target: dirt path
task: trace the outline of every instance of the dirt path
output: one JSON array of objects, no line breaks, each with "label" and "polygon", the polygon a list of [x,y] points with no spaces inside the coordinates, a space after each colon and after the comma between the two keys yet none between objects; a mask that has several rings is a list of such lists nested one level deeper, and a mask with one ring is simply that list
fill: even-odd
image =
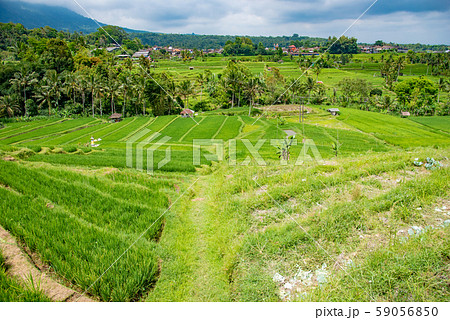
[{"label": "dirt path", "polygon": [[30,283],[30,278],[32,278],[34,284],[39,284],[39,288],[44,292],[44,294],[54,301],[64,301],[71,302],[75,301],[86,302],[92,302],[93,300],[87,297],[83,296],[79,293],[69,288],[62,285],[51,278],[48,274],[41,272],[41,270],[37,269],[26,253],[23,252],[12,235],[0,226],[0,250],[1,250],[7,266],[8,266],[8,273],[24,282]]}]

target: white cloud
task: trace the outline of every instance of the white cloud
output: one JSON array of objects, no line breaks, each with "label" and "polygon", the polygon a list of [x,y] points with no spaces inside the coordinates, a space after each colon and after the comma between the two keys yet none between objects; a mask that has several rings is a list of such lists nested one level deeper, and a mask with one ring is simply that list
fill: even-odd
[{"label": "white cloud", "polygon": [[[76,1],[92,16],[100,22],[136,29],[159,32],[182,33],[243,35],[291,35],[295,33],[302,35],[327,37],[331,35],[340,35],[374,0],[203,0],[136,0],[130,1],[116,0],[23,0],[29,2],[64,6],[86,15],[77,5]],[[425,5],[423,0],[392,0],[388,2],[380,0],[346,35],[357,37],[360,42],[372,42],[379,39],[401,43],[448,43],[450,19],[450,7],[447,1],[428,0]]]}]

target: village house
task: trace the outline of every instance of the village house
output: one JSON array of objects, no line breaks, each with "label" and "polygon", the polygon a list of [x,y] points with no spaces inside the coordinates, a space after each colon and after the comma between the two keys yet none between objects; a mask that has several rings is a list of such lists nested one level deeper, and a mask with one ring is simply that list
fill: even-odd
[{"label": "village house", "polygon": [[111,46],[106,48],[106,50],[108,53],[113,52],[120,49],[121,48],[117,45],[113,46]]},{"label": "village house", "polygon": [[122,60],[123,59],[130,58],[130,55],[126,54],[120,54],[116,56],[117,58]]},{"label": "village house", "polygon": [[146,49],[142,50],[135,52],[132,56],[133,59],[137,59],[141,57],[142,55],[144,58],[148,58],[150,53],[151,49]]},{"label": "village house", "polygon": [[180,115],[184,118],[194,117],[194,111],[190,109],[185,109],[181,111]]}]

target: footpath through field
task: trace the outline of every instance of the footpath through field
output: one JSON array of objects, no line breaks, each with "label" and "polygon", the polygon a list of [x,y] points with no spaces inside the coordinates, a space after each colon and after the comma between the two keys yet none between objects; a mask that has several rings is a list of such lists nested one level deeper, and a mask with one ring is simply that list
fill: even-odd
[{"label": "footpath through field", "polygon": [[[166,219],[166,224],[161,243],[161,251],[160,255],[162,259],[161,274],[155,288],[147,297],[147,301],[230,301],[229,287],[220,249],[220,235],[215,231],[211,207],[214,201],[211,191],[211,183],[207,176],[202,176],[182,198],[178,200]],[[190,183],[194,182],[197,178],[193,178]],[[191,185],[187,183],[185,187]]]}]

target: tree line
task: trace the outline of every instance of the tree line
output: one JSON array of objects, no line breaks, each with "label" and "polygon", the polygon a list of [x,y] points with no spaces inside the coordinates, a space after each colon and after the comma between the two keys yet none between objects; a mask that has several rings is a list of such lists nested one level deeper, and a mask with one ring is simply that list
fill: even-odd
[{"label": "tree line", "polygon": [[[306,74],[299,80],[286,78],[277,67],[266,65],[263,72],[254,75],[240,57],[231,58],[223,72],[213,73],[207,70],[197,75],[195,80],[177,80],[168,72],[155,72],[149,59],[141,58],[135,63],[130,59],[118,60],[116,56],[103,50],[90,51],[87,42],[100,40],[106,35],[99,32],[94,40],[79,35],[56,33],[55,37],[40,37],[26,30],[22,41],[0,53],[11,61],[0,63],[0,116],[71,115],[75,114],[97,116],[119,112],[125,115],[155,115],[174,114],[187,107],[201,112],[219,107],[228,108],[247,106],[251,115],[254,105],[300,103],[356,105],[361,108],[378,111],[396,112],[400,109],[414,110],[417,114],[448,113],[448,101],[443,104],[441,98],[443,93],[448,91],[448,81],[444,77],[437,83],[424,79],[410,82],[398,80],[406,63],[427,63],[430,74],[447,76],[449,68],[449,54],[433,54],[381,55],[380,74],[385,80],[385,90],[373,88],[367,80],[354,78],[343,79],[335,87],[326,87],[318,78],[324,68],[339,68],[353,59],[351,54],[331,54],[327,52],[318,58],[309,56],[285,57],[279,50],[271,57],[275,59],[291,59],[297,63],[300,74]],[[243,38],[234,42],[250,48],[251,40]],[[352,46],[353,40],[340,39],[341,47]],[[19,36],[23,30],[19,26],[9,24]],[[118,39],[124,43],[128,40],[123,33]],[[41,32],[53,34],[53,30],[43,28]],[[121,33],[121,28],[108,31]],[[264,56],[258,55],[255,61]],[[330,38],[330,43],[337,40]]]}]

